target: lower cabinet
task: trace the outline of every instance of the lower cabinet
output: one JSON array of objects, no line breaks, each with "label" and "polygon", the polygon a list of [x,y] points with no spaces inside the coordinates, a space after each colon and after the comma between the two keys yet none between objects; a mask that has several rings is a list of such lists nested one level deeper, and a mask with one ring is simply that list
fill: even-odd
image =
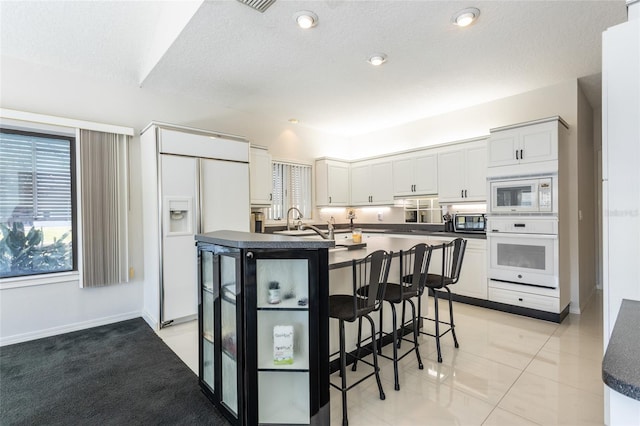
[{"label": "lower cabinet", "polygon": [[199,356],[199,377],[201,388],[232,424],[241,425],[274,424],[302,424],[329,425],[328,278],[328,249],[276,248],[252,248],[250,243],[222,245],[198,241],[199,276],[199,329],[200,333]]},{"label": "lower cabinet", "polygon": [[486,300],[488,298],[487,289],[487,247],[486,240],[467,239],[467,244],[463,260],[459,282],[449,288],[455,294]]}]

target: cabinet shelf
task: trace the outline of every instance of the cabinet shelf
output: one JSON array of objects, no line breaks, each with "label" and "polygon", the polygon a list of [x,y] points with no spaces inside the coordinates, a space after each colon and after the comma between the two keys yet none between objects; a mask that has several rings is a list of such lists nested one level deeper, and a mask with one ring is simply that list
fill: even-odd
[{"label": "cabinet shelf", "polygon": [[280,310],[287,311],[285,310],[292,311],[308,311],[308,304],[303,306],[298,305],[298,300],[294,298],[295,299],[291,299],[283,300],[277,304],[263,304],[258,306],[257,310]]}]

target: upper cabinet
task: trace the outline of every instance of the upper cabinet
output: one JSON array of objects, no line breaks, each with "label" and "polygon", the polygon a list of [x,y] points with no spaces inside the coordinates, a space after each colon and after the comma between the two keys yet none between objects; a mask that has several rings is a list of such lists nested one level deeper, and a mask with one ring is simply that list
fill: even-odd
[{"label": "upper cabinet", "polygon": [[398,196],[416,196],[429,195],[438,193],[438,165],[437,156],[434,152],[433,154],[421,154],[417,156],[413,156],[403,155],[392,161],[393,175],[393,195]]},{"label": "upper cabinet", "polygon": [[318,207],[329,206],[347,206],[350,204],[349,163],[335,160],[324,159],[320,159],[315,162],[316,185],[316,204]]},{"label": "upper cabinet", "polygon": [[390,161],[374,162],[367,161],[351,164],[351,205],[357,206],[368,205],[384,205],[393,204],[392,165]]},{"label": "upper cabinet", "polygon": [[255,147],[251,147],[250,156],[250,184],[251,206],[270,206],[272,198],[272,173],[271,156],[266,149]]},{"label": "upper cabinet", "polygon": [[439,202],[455,202],[486,201],[486,180],[487,172],[486,157],[486,141],[482,140],[461,145],[456,149],[443,151],[438,154],[438,194]]},{"label": "upper cabinet", "polygon": [[547,171],[547,164],[549,170],[557,170],[558,164],[558,126],[561,124],[568,127],[558,116],[529,123],[492,129],[487,148],[487,164],[490,176],[526,174],[536,172]]}]

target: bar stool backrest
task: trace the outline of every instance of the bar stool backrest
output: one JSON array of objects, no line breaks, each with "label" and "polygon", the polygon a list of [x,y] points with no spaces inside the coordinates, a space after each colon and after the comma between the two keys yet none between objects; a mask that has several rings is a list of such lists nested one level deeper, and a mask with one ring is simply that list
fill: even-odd
[{"label": "bar stool backrest", "polygon": [[424,243],[420,243],[405,251],[400,251],[400,274],[401,292],[401,299],[421,294],[424,288],[432,252],[432,248]]},{"label": "bar stool backrest", "polygon": [[372,253],[360,260],[353,260],[352,266],[353,272],[354,308],[354,317],[358,317],[379,309],[383,300],[393,252],[387,252],[383,250],[379,250]]},{"label": "bar stool backrest", "polygon": [[[463,260],[467,242],[464,238],[458,238],[450,242],[442,245],[442,264],[441,285],[448,285],[455,284],[459,279]],[[434,248],[438,248],[438,246],[434,246]]]}]

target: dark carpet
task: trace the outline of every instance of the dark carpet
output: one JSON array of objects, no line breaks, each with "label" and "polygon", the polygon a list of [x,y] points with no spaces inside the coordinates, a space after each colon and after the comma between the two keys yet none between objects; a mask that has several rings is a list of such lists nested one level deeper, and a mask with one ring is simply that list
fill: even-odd
[{"label": "dark carpet", "polygon": [[200,390],[197,377],[151,329],[141,318],[9,346],[0,348],[0,425],[7,425],[205,425],[229,425]]}]

